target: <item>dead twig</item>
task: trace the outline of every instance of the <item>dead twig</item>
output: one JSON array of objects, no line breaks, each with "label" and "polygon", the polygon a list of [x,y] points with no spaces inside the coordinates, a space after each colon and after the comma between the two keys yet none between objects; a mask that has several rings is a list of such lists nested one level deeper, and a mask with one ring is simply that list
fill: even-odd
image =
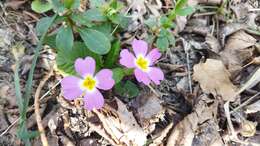
[{"label": "dead twig", "polygon": [[260,95],[260,92],[257,93],[248,99],[237,107],[230,112],[232,114],[237,111],[241,108],[245,106],[256,97]]},{"label": "dead twig", "polygon": [[42,124],[42,121],[40,111],[40,103],[39,101],[40,97],[40,93],[47,80],[53,75],[53,70],[51,70],[51,71],[48,75],[47,74],[44,78],[40,83],[36,91],[35,96],[34,102],[35,110],[35,115],[38,128],[43,146],[48,146],[48,142],[46,137],[44,128]]},{"label": "dead twig", "polygon": [[190,94],[192,94],[192,83],[191,72],[190,61],[189,57],[190,59],[189,52],[190,46],[189,45],[182,37],[181,40],[183,44],[184,49],[186,56],[187,70],[188,74],[189,86]]}]

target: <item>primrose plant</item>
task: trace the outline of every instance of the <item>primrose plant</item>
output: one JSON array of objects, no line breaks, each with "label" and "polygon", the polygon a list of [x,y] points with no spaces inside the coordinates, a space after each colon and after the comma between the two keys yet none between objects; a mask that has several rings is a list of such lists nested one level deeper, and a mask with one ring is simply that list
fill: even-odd
[{"label": "primrose plant", "polygon": [[[87,110],[100,109],[104,105],[103,90],[109,90],[115,87],[113,91],[115,94],[123,97],[132,98],[137,96],[139,92],[138,86],[130,80],[126,80],[125,76],[130,76],[134,74],[138,82],[148,85],[151,83],[159,84],[164,77],[163,72],[154,65],[161,55],[158,49],[153,49],[148,54],[148,45],[145,41],[139,40],[132,41],[133,55],[129,50],[125,49],[121,50],[120,40],[116,39],[115,35],[126,27],[128,23],[128,18],[120,12],[124,5],[116,0],[111,0],[107,2],[100,0],[90,0],[90,8],[86,10],[79,9],[80,0],[49,0],[44,2],[40,0],[34,0],[32,4],[32,9],[39,13],[47,12],[51,10],[55,13],[55,17],[43,17],[37,24],[36,28],[38,36],[44,36],[43,43],[54,49],[57,53],[56,63],[59,70],[65,77],[61,80],[62,93],[67,100],[73,100],[78,97],[83,97],[84,101],[84,106]],[[49,28],[45,26],[50,26]]]},{"label": "primrose plant", "polygon": [[157,49],[158,47],[161,51],[165,51],[171,46],[175,46],[175,38],[172,32],[172,28],[173,29],[177,26],[172,22],[177,19],[175,18],[178,16],[186,16],[191,14],[194,12],[194,8],[190,6],[187,6],[187,4],[188,0],[177,0],[177,1],[174,8],[167,13],[166,15],[158,17],[151,17],[145,21],[145,23],[148,27],[149,29],[148,33],[149,32],[148,40],[150,40],[150,42],[155,42]]},{"label": "primrose plant", "polygon": [[95,75],[95,72],[96,64],[94,59],[90,57],[86,57],[85,59],[78,58],[75,62],[75,69],[76,71],[80,76],[81,77],[71,76],[64,77],[61,83],[62,88],[65,99],[72,100],[83,95],[84,97],[84,107],[89,110],[93,110],[94,108],[99,109],[103,106],[104,102],[104,100],[103,96],[98,89],[107,90],[111,89],[113,87],[115,83],[112,77],[113,72],[109,69],[102,69],[97,73]]}]

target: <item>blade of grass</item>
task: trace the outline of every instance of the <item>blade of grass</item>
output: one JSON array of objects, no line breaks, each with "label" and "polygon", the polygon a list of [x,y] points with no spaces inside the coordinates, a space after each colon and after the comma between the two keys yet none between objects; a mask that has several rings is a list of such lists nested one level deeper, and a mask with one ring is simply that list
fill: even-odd
[{"label": "blade of grass", "polygon": [[57,17],[57,14],[55,14],[50,21],[48,25],[46,25],[46,30],[41,37],[36,48],[34,56],[31,67],[28,78],[26,82],[25,88],[25,92],[24,96],[22,96],[21,91],[19,76],[19,61],[17,62],[16,67],[14,78],[15,78],[15,87],[17,100],[19,108],[20,116],[19,126],[18,131],[18,137],[22,140],[23,140],[26,146],[30,146],[30,138],[34,137],[39,134],[35,133],[37,132],[28,132],[28,130],[26,126],[26,113],[28,108],[29,100],[31,95],[32,87],[33,75],[40,52],[45,37],[47,33],[49,28]]},{"label": "blade of grass", "polygon": [[23,108],[23,102],[21,90],[20,84],[19,71],[20,61],[17,61],[16,65],[15,66],[14,77],[15,91],[18,107],[20,112]]}]

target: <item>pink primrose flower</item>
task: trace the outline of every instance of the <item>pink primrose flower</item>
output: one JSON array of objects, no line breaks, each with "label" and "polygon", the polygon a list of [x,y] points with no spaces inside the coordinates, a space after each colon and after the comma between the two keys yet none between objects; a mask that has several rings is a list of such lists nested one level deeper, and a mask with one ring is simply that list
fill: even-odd
[{"label": "pink primrose flower", "polygon": [[145,85],[149,85],[152,80],[156,85],[160,84],[160,81],[164,79],[164,75],[161,69],[156,67],[153,67],[154,63],[160,58],[161,54],[156,48],[152,49],[148,54],[148,45],[145,41],[141,40],[138,40],[134,39],[132,43],[132,49],[133,47],[134,54],[130,53],[127,49],[123,49],[120,53],[120,64],[128,68],[134,68],[134,73],[136,78],[139,82],[143,82]]},{"label": "pink primrose flower", "polygon": [[103,96],[98,89],[107,90],[111,89],[114,85],[115,83],[112,77],[112,71],[108,69],[103,69],[99,71],[99,72],[95,74],[95,68],[96,64],[94,59],[90,57],[86,57],[85,59],[78,58],[75,62],[75,66],[74,66],[76,71],[80,76],[81,77],[72,76],[68,76],[62,79],[61,84],[64,97],[68,100],[74,100],[74,99],[83,95],[84,97],[84,107],[89,110],[98,109],[102,108],[104,104],[104,100]]}]

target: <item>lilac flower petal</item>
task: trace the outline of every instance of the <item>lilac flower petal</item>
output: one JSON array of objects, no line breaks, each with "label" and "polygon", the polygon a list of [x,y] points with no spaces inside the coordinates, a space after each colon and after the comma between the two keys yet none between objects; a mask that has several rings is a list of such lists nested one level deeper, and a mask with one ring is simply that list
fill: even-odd
[{"label": "lilac flower petal", "polygon": [[135,67],[135,63],[134,62],[135,58],[133,54],[128,51],[127,49],[123,49],[120,53],[120,61],[119,61],[121,65],[123,65],[128,68],[133,68]]},{"label": "lilac flower petal", "polygon": [[95,77],[96,77],[98,81],[97,88],[105,90],[109,90],[110,89],[114,86],[115,82],[112,77],[113,77],[113,72],[111,70],[107,69],[103,69],[101,70],[97,73]]},{"label": "lilac flower petal", "polygon": [[153,65],[157,59],[158,60],[161,56],[161,54],[157,48],[156,48],[152,50],[151,50],[146,57],[150,60],[150,65]]},{"label": "lilac flower petal", "polygon": [[94,59],[90,57],[87,57],[83,60],[82,58],[78,58],[75,62],[75,69],[77,73],[83,77],[84,77],[88,74],[93,75],[95,71],[95,64],[96,64]]},{"label": "lilac flower petal", "polygon": [[102,108],[104,104],[104,100],[103,96],[100,92],[99,90],[95,89],[95,91],[91,93],[87,92],[84,97],[84,107],[90,111],[94,109],[98,109]]},{"label": "lilac flower petal", "polygon": [[150,71],[148,73],[149,77],[156,85],[160,84],[160,81],[164,79],[164,75],[161,69],[160,69],[156,67],[150,67]]},{"label": "lilac flower petal", "polygon": [[64,97],[68,100],[72,100],[80,96],[83,92],[80,87],[80,81],[82,81],[78,78],[73,76],[70,76],[63,78],[61,82],[61,85]]},{"label": "lilac flower petal", "polygon": [[138,40],[134,39],[132,43],[132,45],[136,58],[139,54],[143,54],[141,55],[146,56],[148,48],[148,46],[147,42],[146,42],[142,40]]},{"label": "lilac flower petal", "polygon": [[145,85],[149,85],[151,80],[149,79],[148,74],[137,68],[134,70],[134,73],[136,78],[139,82],[143,82]]}]

